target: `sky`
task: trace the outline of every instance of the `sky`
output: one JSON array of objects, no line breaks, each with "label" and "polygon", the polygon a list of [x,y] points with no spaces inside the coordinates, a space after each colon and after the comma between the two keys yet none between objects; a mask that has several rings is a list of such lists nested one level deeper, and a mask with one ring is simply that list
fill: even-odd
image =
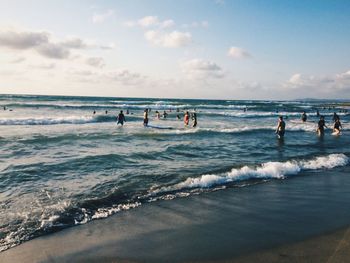
[{"label": "sky", "polygon": [[0,94],[24,94],[170,98],[233,99],[300,99],[305,98],[350,99],[350,1],[346,0],[183,0],[102,0],[98,1],[88,0],[30,0],[0,0]]}]

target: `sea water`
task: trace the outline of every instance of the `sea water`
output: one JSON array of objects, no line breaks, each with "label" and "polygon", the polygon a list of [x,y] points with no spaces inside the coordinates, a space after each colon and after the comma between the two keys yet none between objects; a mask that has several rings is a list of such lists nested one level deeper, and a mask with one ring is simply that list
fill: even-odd
[{"label": "sea water", "polygon": [[[5,95],[0,95],[0,251],[4,250],[38,236],[105,217],[149,203],[180,198],[214,192],[224,193],[225,189],[231,189],[268,184],[277,180],[290,180],[304,172],[311,171],[307,176],[316,176],[326,170],[340,173],[349,166],[350,117],[341,101],[300,100],[296,101],[259,101],[158,99]],[[343,127],[342,136],[332,136],[329,128],[322,138],[316,135],[318,117],[316,111],[325,116],[327,126],[332,128],[332,118],[334,111],[340,116]],[[284,116],[286,123],[286,134],[283,140],[276,138],[275,131],[277,120],[280,115]],[[193,120],[187,128],[183,123],[184,111],[196,112],[199,124],[192,128]],[[143,126],[143,112],[146,108],[151,110],[149,114],[149,125],[170,129],[158,129]],[[126,124],[117,126],[116,117],[120,110],[124,111]],[[304,123],[299,120],[303,110],[308,114],[308,121]],[[168,113],[167,118],[156,119],[156,111]]]}]

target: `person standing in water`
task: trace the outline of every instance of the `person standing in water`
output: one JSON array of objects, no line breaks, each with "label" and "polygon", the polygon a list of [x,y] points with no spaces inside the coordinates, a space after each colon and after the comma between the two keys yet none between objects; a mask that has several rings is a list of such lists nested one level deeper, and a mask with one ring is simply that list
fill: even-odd
[{"label": "person standing in water", "polygon": [[197,125],[197,116],[195,111],[192,116],[193,124],[192,128],[193,127],[196,127]]},{"label": "person standing in water", "polygon": [[318,135],[323,136],[324,134],[324,129],[325,127],[328,128],[325,123],[324,116],[321,116],[319,122],[318,121],[318,126],[317,131]]},{"label": "person standing in water", "polygon": [[145,109],[144,112],[144,116],[143,114],[144,118],[143,121],[143,125],[146,126],[148,125],[148,109]]},{"label": "person standing in water", "polygon": [[120,124],[123,126],[124,122],[126,122],[125,115],[124,117],[123,110],[121,110],[117,118],[117,125]]},{"label": "person standing in water", "polygon": [[335,123],[337,121],[335,120],[340,120],[340,119],[336,112],[334,112],[333,117],[334,118],[332,118]]},{"label": "person standing in water", "polygon": [[306,122],[307,120],[307,116],[305,111],[304,110],[301,116],[301,118],[302,122]]},{"label": "person standing in water", "polygon": [[283,138],[285,133],[285,123],[283,119],[283,116],[280,116],[278,122],[277,129],[276,127],[276,132],[275,132],[278,136],[279,138]]},{"label": "person standing in water", "polygon": [[339,135],[342,128],[342,126],[339,118],[337,118],[334,123],[333,132],[337,135]]},{"label": "person standing in water", "polygon": [[190,119],[189,113],[187,110],[184,116],[184,122],[185,126],[188,126],[189,122],[189,117]]}]

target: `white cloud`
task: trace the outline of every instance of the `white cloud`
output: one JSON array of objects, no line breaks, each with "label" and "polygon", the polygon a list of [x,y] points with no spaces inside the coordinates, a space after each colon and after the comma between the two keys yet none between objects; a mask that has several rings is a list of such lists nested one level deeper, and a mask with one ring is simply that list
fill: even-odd
[{"label": "white cloud", "polygon": [[289,80],[282,85],[285,91],[298,92],[306,96],[311,97],[322,97],[335,96],[340,94],[343,92],[350,92],[350,70],[342,73],[329,76],[318,76],[308,75],[297,73],[292,75]]},{"label": "white cloud", "polygon": [[104,59],[100,57],[89,57],[91,58],[87,58],[86,61],[87,64],[94,67],[101,68],[105,66]]},{"label": "white cloud", "polygon": [[241,48],[237,47],[231,47],[228,52],[228,56],[229,56],[236,59],[248,58],[251,57],[251,54],[247,51]]},{"label": "white cloud", "polygon": [[26,59],[26,58],[21,56],[21,57],[14,58],[13,60],[9,61],[9,63],[13,64],[17,64],[25,61]]},{"label": "white cloud", "polygon": [[107,79],[108,80],[119,82],[125,85],[139,85],[143,83],[146,79],[146,77],[138,73],[135,73],[130,71],[126,69],[122,69],[120,70],[109,71],[109,72],[103,74],[103,77]]},{"label": "white cloud", "polygon": [[183,62],[181,65],[182,70],[188,77],[193,78],[223,78],[225,75],[221,67],[216,64],[216,63],[209,61],[201,59],[194,59]]},{"label": "white cloud", "polygon": [[167,20],[166,20],[162,22],[161,23],[160,27],[163,28],[167,28],[172,27],[176,24],[175,23],[173,20],[169,19]]},{"label": "white cloud", "polygon": [[44,64],[32,65],[29,66],[31,70],[33,68],[35,69],[39,69],[48,70],[56,68],[56,64],[54,63],[42,63]]},{"label": "white cloud", "polygon": [[138,24],[134,21],[125,21],[123,24],[124,26],[129,27],[133,27],[137,25]]},{"label": "white cloud", "polygon": [[102,23],[106,20],[114,15],[114,10],[112,10],[110,9],[103,13],[95,13],[92,18],[92,22],[96,24],[98,23]]},{"label": "white cloud", "polygon": [[175,25],[175,21],[171,19],[167,19],[162,21],[159,20],[157,16],[145,16],[145,17],[138,19],[140,20],[134,21],[130,20],[123,23],[124,26],[128,27],[132,27],[139,26],[142,28],[157,27],[162,29],[167,28],[173,27]]},{"label": "white cloud", "polygon": [[147,16],[138,20],[138,25],[140,25],[142,27],[148,27],[156,25],[159,23],[158,17],[156,16]]},{"label": "white cloud", "polygon": [[166,33],[161,31],[157,31],[151,30],[152,31],[147,31],[144,35],[146,39],[147,40],[154,45],[157,46],[169,48],[174,48],[181,47],[189,45],[192,41],[192,37],[190,33],[188,32],[184,32],[174,31],[170,33]]},{"label": "white cloud", "polygon": [[47,32],[41,32],[9,29],[5,30],[0,30],[0,47],[12,50],[30,50],[35,52],[39,54],[44,57],[54,59],[68,59],[72,58],[71,53],[72,49],[84,49],[91,48],[110,49],[114,48],[114,44],[104,45],[100,45],[92,43],[89,43],[77,37],[72,37],[62,41],[53,41],[52,39],[53,37],[51,33]]}]

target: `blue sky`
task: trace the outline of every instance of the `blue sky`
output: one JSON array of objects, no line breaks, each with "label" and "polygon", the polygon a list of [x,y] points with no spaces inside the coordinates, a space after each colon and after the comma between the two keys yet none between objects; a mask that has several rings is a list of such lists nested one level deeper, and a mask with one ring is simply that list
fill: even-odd
[{"label": "blue sky", "polygon": [[0,93],[53,94],[111,96],[241,99],[288,99],[308,97],[323,98],[350,98],[350,1],[333,0],[273,1],[244,0],[240,1],[214,0],[143,1],[139,0],[117,1],[15,1],[0,1],[0,78]]}]

